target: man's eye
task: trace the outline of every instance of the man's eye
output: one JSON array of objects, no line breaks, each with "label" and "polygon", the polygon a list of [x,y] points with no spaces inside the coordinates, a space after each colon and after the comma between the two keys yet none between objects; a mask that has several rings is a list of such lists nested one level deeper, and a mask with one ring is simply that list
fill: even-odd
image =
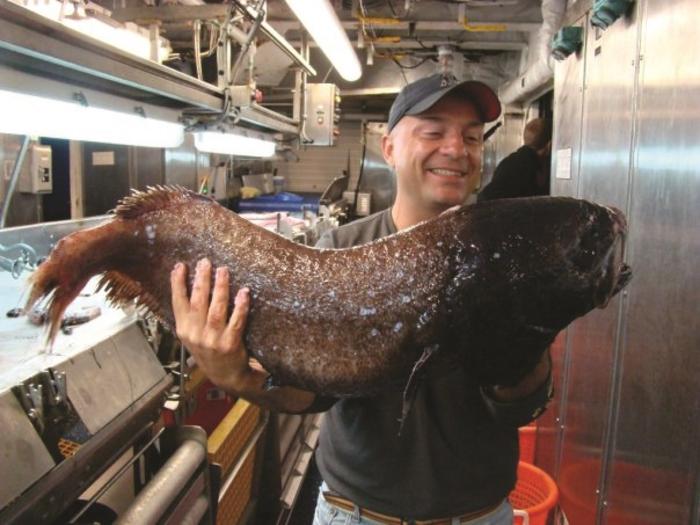
[{"label": "man's eye", "polygon": [[442,136],[442,132],[435,130],[425,130],[422,135],[428,138],[438,138]]},{"label": "man's eye", "polygon": [[477,136],[467,136],[465,139],[466,142],[472,144],[477,144],[481,143],[481,137]]}]

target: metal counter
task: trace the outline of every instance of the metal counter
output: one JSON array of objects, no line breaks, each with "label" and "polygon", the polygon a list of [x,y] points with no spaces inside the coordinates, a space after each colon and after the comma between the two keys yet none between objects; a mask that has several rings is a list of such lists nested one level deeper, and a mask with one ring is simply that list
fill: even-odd
[{"label": "metal counter", "polygon": [[[85,307],[100,308],[101,314],[93,320],[71,328],[70,334],[60,332],[49,351],[47,347],[45,327],[31,324],[25,314],[12,318],[5,316],[9,310],[23,305],[27,293],[26,272],[17,279],[4,270],[0,275],[0,421],[3,431],[0,435],[0,458],[5,476],[0,486],[0,523],[52,523],[115,460],[146,434],[157,418],[172,380],[161,365],[140,327],[137,313],[108,305],[104,293],[95,291],[96,279],[91,280],[67,311],[79,311]],[[104,217],[86,221],[71,221],[0,230],[0,244],[6,247],[21,243],[34,249],[38,258],[45,256],[59,239],[74,230],[101,222]]]}]

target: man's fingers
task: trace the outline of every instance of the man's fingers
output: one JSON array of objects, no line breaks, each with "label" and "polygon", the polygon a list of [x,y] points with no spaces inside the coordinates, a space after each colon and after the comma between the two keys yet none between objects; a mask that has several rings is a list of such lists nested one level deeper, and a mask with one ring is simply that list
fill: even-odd
[{"label": "man's fingers", "polygon": [[226,317],[228,309],[229,289],[229,277],[228,268],[224,267],[219,267],[216,271],[216,275],[212,300],[209,309],[207,323],[211,328],[223,328],[226,322]]},{"label": "man's fingers", "polygon": [[248,364],[250,368],[259,372],[268,373],[259,361],[254,358],[249,358],[248,363]]},{"label": "man's fingers", "polygon": [[206,258],[199,261],[197,265],[190,302],[190,311],[204,322],[208,311],[210,290],[211,286],[211,263]]},{"label": "man's fingers", "polygon": [[227,335],[239,338],[244,328],[249,308],[249,288],[241,288],[237,293],[234,303],[234,309],[226,329]]},{"label": "man's fingers", "polygon": [[182,263],[178,262],[173,269],[171,273],[171,298],[174,316],[176,320],[186,314],[189,309],[189,302],[185,280],[186,272],[186,266]]}]

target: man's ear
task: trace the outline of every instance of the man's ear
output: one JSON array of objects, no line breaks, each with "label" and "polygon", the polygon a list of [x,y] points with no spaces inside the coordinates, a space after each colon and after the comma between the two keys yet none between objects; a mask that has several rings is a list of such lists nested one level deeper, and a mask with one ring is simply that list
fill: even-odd
[{"label": "man's ear", "polygon": [[389,134],[383,134],[381,141],[381,146],[383,157],[386,163],[393,168],[394,166],[393,156],[394,148],[392,138]]}]

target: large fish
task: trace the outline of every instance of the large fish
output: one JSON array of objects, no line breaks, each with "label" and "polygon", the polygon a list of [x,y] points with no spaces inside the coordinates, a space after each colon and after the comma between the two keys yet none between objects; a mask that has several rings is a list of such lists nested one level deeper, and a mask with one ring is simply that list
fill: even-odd
[{"label": "large fish", "polygon": [[424,364],[439,354],[462,365],[484,384],[513,384],[531,369],[560,330],[595,307],[602,307],[627,283],[632,273],[621,257],[626,224],[621,212],[582,200],[547,197],[491,201],[458,208],[393,235],[356,248],[333,250],[308,248],[254,225],[209,199],[181,188],[161,187],[135,193],[119,203],[113,221],[63,238],[33,276],[29,306],[49,295],[50,339],[55,335],[63,312],[92,275],[101,274],[108,296],[117,303],[137,302],[151,310],[168,325],[174,325],[169,275],[176,261],[187,263],[191,288],[196,261],[207,256],[214,266],[230,268],[231,301],[238,287],[249,286],[252,300],[245,333],[246,349],[269,371],[275,383],[338,396],[366,395],[397,384],[413,383]]}]

